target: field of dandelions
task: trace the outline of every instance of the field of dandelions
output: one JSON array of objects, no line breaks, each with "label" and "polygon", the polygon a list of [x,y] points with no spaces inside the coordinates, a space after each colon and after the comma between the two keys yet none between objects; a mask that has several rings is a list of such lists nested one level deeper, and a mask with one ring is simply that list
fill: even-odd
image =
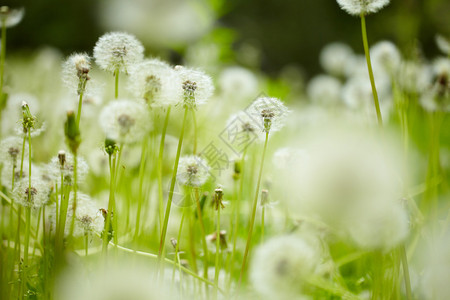
[{"label": "field of dandelions", "polygon": [[[7,31],[26,17],[23,10],[1,6],[0,105],[0,201],[0,299],[137,299],[450,299],[450,210],[447,172],[450,168],[450,138],[448,114],[450,110],[450,40],[436,32],[436,43],[441,52],[439,57],[405,56],[390,40],[368,44],[366,16],[379,12],[390,0],[336,0],[341,8],[361,21],[361,49],[336,42],[328,44],[319,55],[323,73],[304,83],[294,74],[274,84],[263,73],[238,66],[217,66],[211,75],[194,65],[172,65],[163,59],[148,56],[141,42],[130,32],[110,32],[100,36],[90,53],[75,53],[63,59],[55,50],[42,50],[24,58],[8,51]],[[274,97],[269,91],[296,91],[290,102]]]}]

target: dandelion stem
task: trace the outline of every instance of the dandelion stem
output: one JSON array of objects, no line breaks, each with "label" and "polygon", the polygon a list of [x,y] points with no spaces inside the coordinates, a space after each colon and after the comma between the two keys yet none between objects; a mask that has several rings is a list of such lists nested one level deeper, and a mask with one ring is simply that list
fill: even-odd
[{"label": "dandelion stem", "polygon": [[197,142],[198,138],[197,137],[197,127],[196,114],[195,110],[192,110],[193,126],[193,155],[196,155],[197,153]]},{"label": "dandelion stem", "polygon": [[165,214],[164,219],[163,228],[162,226],[161,236],[158,254],[160,261],[164,260],[165,256],[164,252],[167,229],[169,218],[170,211],[172,202],[175,185],[178,166],[183,141],[186,122],[187,116],[189,109],[185,107],[185,111],[182,123],[178,145],[174,165],[171,182]]},{"label": "dandelion stem", "polygon": [[[109,194],[108,211],[107,209],[105,224],[103,236],[103,242],[102,251],[104,255],[106,255],[109,241],[109,238],[111,226],[111,216],[113,211],[114,193],[114,177],[115,171],[114,173],[115,165],[115,154],[110,154],[109,157],[110,180],[110,189]],[[114,230],[113,229],[113,234],[115,234]],[[114,159],[112,159],[112,156],[114,156]]]},{"label": "dandelion stem", "polygon": [[[180,225],[178,233],[177,240],[175,248],[175,262],[178,262],[179,265],[181,265],[181,263],[179,259],[179,245],[180,243],[182,230],[186,213],[187,208],[184,208],[182,213],[182,217],[180,223]],[[176,266],[174,264],[174,267],[172,275],[172,283],[174,282]],[[180,271],[180,277],[181,275],[181,268]],[[180,280],[181,282],[181,277]]]},{"label": "dandelion stem", "polygon": [[408,263],[407,257],[406,250],[404,245],[401,245],[400,248],[401,256],[401,260],[403,271],[404,279],[405,283],[406,297],[408,300],[412,300],[413,299],[412,294],[410,279]]},{"label": "dandelion stem", "polygon": [[264,235],[265,219],[265,205],[262,206],[261,223],[261,241],[263,244],[264,240]]},{"label": "dandelion stem", "polygon": [[31,207],[27,206],[26,209],[26,214],[25,231],[24,252],[23,268],[22,273],[21,285],[21,289],[22,299],[25,298],[28,278],[27,272],[28,270],[28,262],[29,246],[29,242],[31,219]]},{"label": "dandelion stem", "polygon": [[216,239],[216,245],[215,266],[215,275],[214,279],[215,287],[215,299],[217,299],[218,287],[219,276],[220,266],[220,214],[221,206],[219,203],[217,206],[217,218]]},{"label": "dandelion stem", "polygon": [[116,68],[114,72],[115,80],[115,99],[117,99],[119,94],[119,68]]},{"label": "dandelion stem", "polygon": [[2,22],[1,26],[2,26],[1,46],[0,63],[0,101],[3,101],[3,96],[4,76],[4,68],[6,52],[6,19],[3,19]]},{"label": "dandelion stem", "polygon": [[73,236],[74,229],[75,225],[76,214],[77,202],[77,192],[78,188],[77,185],[78,177],[77,179],[78,173],[77,171],[78,167],[78,163],[77,154],[75,151],[73,154],[74,164],[74,168],[73,172],[74,174],[73,193],[72,213],[72,217],[70,231],[69,238],[70,240]]},{"label": "dandelion stem", "polygon": [[165,142],[165,138],[169,120],[171,108],[171,106],[168,106],[162,130],[159,148],[158,161],[158,178],[159,212],[159,216],[160,228],[162,228],[163,220],[164,217],[163,200],[162,174],[163,170],[162,169],[164,148]]},{"label": "dandelion stem", "polygon": [[135,237],[136,242],[139,234],[140,221],[141,213],[143,198],[143,186],[145,169],[147,153],[147,145],[148,143],[147,138],[144,138],[141,150],[141,155],[139,173],[139,188],[138,205],[136,215]]},{"label": "dandelion stem", "polygon": [[81,91],[79,97],[78,107],[76,119],[76,127],[79,128],[80,121],[81,117],[82,106],[83,98],[83,93],[84,95],[83,91]]},{"label": "dandelion stem", "polygon": [[238,289],[239,288],[242,282],[243,277],[250,247],[253,229],[256,214],[256,210],[258,199],[260,186],[262,175],[265,158],[265,155],[267,147],[268,141],[269,133],[270,132],[266,131],[265,140],[263,151],[258,178],[255,196],[252,206],[252,213],[250,221],[248,234],[244,256],[241,268],[239,281],[238,285]]},{"label": "dandelion stem", "polygon": [[376,89],[374,77],[371,63],[369,50],[368,43],[366,25],[365,16],[362,12],[361,16],[361,23],[362,35],[363,43],[368,70],[374,101],[375,108],[376,110],[377,118],[379,126],[382,126],[382,117],[380,109],[377,91]]}]

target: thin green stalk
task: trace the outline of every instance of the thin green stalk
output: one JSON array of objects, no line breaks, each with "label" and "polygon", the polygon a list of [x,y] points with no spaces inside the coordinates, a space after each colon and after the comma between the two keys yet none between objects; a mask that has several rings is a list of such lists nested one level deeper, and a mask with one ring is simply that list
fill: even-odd
[{"label": "thin green stalk", "polygon": [[69,240],[71,240],[72,239],[75,225],[76,213],[77,205],[77,201],[78,181],[78,175],[77,168],[78,170],[78,165],[77,152],[73,153],[74,165],[73,175],[74,173],[73,193],[72,214],[72,217],[70,229]]},{"label": "thin green stalk", "polygon": [[166,206],[166,210],[164,218],[164,221],[161,233],[160,245],[159,246],[158,256],[160,257],[161,262],[165,257],[164,251],[166,235],[170,212],[173,196],[175,186],[176,178],[178,167],[179,160],[181,153],[181,149],[183,140],[187,116],[189,109],[185,107],[185,111],[183,119],[182,124],[175,160],[172,176],[170,188],[168,197],[168,201]]},{"label": "thin green stalk", "polygon": [[26,214],[25,231],[24,252],[24,256],[22,274],[21,285],[21,289],[22,299],[25,298],[25,294],[27,294],[26,288],[27,286],[28,278],[28,274],[29,246],[29,242],[31,223],[31,207],[26,206]]},{"label": "thin green stalk", "polygon": [[160,146],[159,144],[158,165],[158,183],[159,215],[160,228],[162,228],[163,220],[164,217],[163,198],[162,173],[163,155],[165,142],[165,138],[168,125],[171,108],[171,106],[168,106],[161,135]]},{"label": "thin green stalk", "polygon": [[241,285],[244,273],[250,247],[253,229],[255,220],[257,204],[258,200],[260,186],[262,175],[265,158],[265,155],[267,147],[268,141],[269,133],[270,132],[266,131],[265,141],[260,166],[254,201],[253,202],[252,213],[251,217],[246,245],[246,249],[245,247],[243,262],[241,267],[240,276],[239,280],[238,287]]},{"label": "thin green stalk", "polygon": [[265,205],[262,206],[261,223],[261,243],[265,242],[264,241],[264,235],[265,219]]},{"label": "thin green stalk", "polygon": [[[104,255],[107,253],[107,250],[109,242],[108,240],[109,238],[109,233],[111,226],[111,216],[113,212],[114,192],[114,182],[115,170],[114,172],[115,166],[115,154],[109,155],[109,159],[110,179],[110,186],[109,195],[108,210],[106,216],[104,233],[103,234],[103,238],[102,251]],[[114,159],[113,160],[111,156],[114,155]],[[114,228],[113,230],[113,234],[115,235]]]},{"label": "thin green stalk", "polygon": [[197,127],[196,114],[194,109],[192,110],[193,126],[193,154],[196,155],[197,153],[197,139],[198,141],[197,134]]},{"label": "thin green stalk", "polygon": [[26,293],[27,284],[28,280],[28,271],[29,263],[28,265],[29,255],[29,241],[31,226],[31,207],[32,203],[31,194],[31,179],[32,175],[31,170],[32,172],[31,165],[31,131],[28,127],[28,137],[29,159],[28,187],[27,200],[26,215],[25,230],[24,253],[23,267],[22,274],[21,286],[22,296],[24,297]]},{"label": "thin green stalk", "polygon": [[34,244],[32,256],[35,256],[37,245],[38,240],[39,242],[39,235],[40,225],[42,210],[42,208],[40,208],[38,214],[36,225],[36,242]]},{"label": "thin green stalk", "polygon": [[85,255],[87,258],[88,254],[89,242],[89,237],[88,232],[85,232]]},{"label": "thin green stalk", "polygon": [[2,34],[1,41],[0,68],[0,99],[1,99],[3,95],[4,77],[4,68],[6,53],[6,19],[2,19]]},{"label": "thin green stalk", "polygon": [[[83,95],[85,93],[81,92],[80,92],[78,104],[78,107],[76,119],[76,127],[79,128],[79,127],[81,116],[82,107]],[[84,83],[84,87],[86,84],[87,83]]]},{"label": "thin green stalk", "polygon": [[141,149],[141,155],[139,173],[139,186],[138,205],[136,215],[135,236],[134,235],[135,241],[137,241],[139,233],[140,223],[141,212],[142,208],[143,196],[143,186],[145,170],[147,153],[147,146],[148,142],[146,137],[143,141]]},{"label": "thin green stalk", "polygon": [[[13,215],[14,209],[13,210],[14,204],[14,197],[12,197],[10,207],[11,207],[9,215],[9,223],[10,235],[7,242],[8,248],[9,250],[10,245],[11,235],[13,231],[12,232],[13,224],[13,219],[14,213]],[[15,180],[15,162],[12,168],[12,181],[11,192],[14,188]]]},{"label": "thin green stalk", "polygon": [[214,279],[215,287],[215,297],[213,298],[217,299],[218,287],[219,278],[220,264],[220,254],[221,250],[220,243],[220,213],[221,207],[219,204],[217,207],[217,217],[216,238],[216,245],[215,266],[215,275]]},{"label": "thin green stalk", "polygon": [[234,219],[233,238],[233,245],[230,263],[228,267],[229,273],[229,279],[227,285],[228,290],[230,290],[231,283],[234,271],[233,269],[234,257],[235,257],[237,240],[239,224],[240,208],[243,197],[244,184],[245,164],[246,155],[247,151],[247,147],[243,152],[241,161],[240,172],[239,193],[238,191],[237,201],[233,209],[235,209],[234,215],[235,221]]},{"label": "thin green stalk", "polygon": [[360,17],[361,17],[361,22],[362,36],[365,54],[371,85],[374,101],[374,105],[376,110],[377,118],[379,126],[382,126],[382,117],[380,108],[379,103],[377,91],[376,89],[374,77],[371,63],[368,43],[365,16],[363,12]]},{"label": "thin green stalk", "polygon": [[[175,248],[175,261],[178,262],[179,265],[181,265],[181,263],[179,259],[179,245],[180,243],[182,230],[186,213],[187,208],[184,208],[182,213],[182,217],[180,223],[180,225],[178,233],[177,240]],[[174,266],[172,276],[172,284],[174,281],[175,275],[175,271],[176,269],[174,264]],[[181,268],[180,271],[180,278],[181,276]],[[181,282],[181,277],[180,280]]]},{"label": "thin green stalk", "polygon": [[[207,243],[206,236],[206,232],[203,220],[203,216],[202,211],[200,205],[198,190],[196,188],[195,193],[196,199],[195,199],[197,211],[198,219],[200,226],[202,239],[202,243],[204,255],[204,265],[203,263],[204,271],[204,276],[206,280],[208,277],[208,266],[209,256]],[[206,289],[207,294],[208,293],[208,289]]]},{"label": "thin green stalk", "polygon": [[120,179],[119,172],[121,168],[120,169],[121,158],[123,151],[124,143],[120,144],[117,156],[116,155],[117,160],[115,163],[114,176],[114,180],[113,195],[112,195],[114,200],[113,203],[113,211],[114,213],[113,224],[114,236],[113,234],[114,241],[117,245],[118,241],[118,216],[117,203],[115,198],[115,194],[116,190],[120,183]]},{"label": "thin green stalk", "polygon": [[117,99],[119,94],[119,68],[116,68],[114,72],[115,80],[115,99]]},{"label": "thin green stalk", "polygon": [[406,298],[407,300],[411,300],[413,299],[412,295],[412,291],[411,287],[409,271],[407,256],[405,247],[406,246],[402,245],[400,247],[401,261],[403,270],[404,282],[405,282]]}]

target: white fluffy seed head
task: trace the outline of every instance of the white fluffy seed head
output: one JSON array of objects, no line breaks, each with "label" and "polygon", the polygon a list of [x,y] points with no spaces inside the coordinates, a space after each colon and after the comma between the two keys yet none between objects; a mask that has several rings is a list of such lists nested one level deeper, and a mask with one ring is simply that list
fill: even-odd
[{"label": "white fluffy seed head", "polygon": [[183,106],[189,108],[194,109],[203,104],[207,102],[214,92],[214,86],[211,77],[202,71],[190,68],[180,66],[176,66],[175,70],[181,81],[182,88],[183,92],[179,101]]},{"label": "white fluffy seed head", "polygon": [[86,82],[90,79],[88,74],[91,69],[91,60],[89,56],[85,53],[74,53],[67,58],[64,62],[62,68],[63,73],[62,75],[62,79],[64,83],[71,91],[75,91],[78,95],[85,92]]},{"label": "white fluffy seed head", "polygon": [[121,143],[130,144],[141,140],[144,136],[152,127],[152,125],[148,109],[145,103],[123,99],[121,100],[116,100],[112,101],[106,106],[102,110],[99,117],[99,123],[103,130],[107,138],[111,139],[120,144]]},{"label": "white fluffy seed head", "polygon": [[136,37],[130,34],[122,32],[110,32],[100,37],[94,48],[94,59],[101,69],[111,72],[113,72],[117,69],[121,72],[127,73],[128,69],[133,65],[143,60],[144,47],[136,38]]},{"label": "white fluffy seed head", "polygon": [[424,91],[430,84],[432,80],[432,70],[428,65],[413,61],[404,61],[400,68],[400,73],[398,77],[397,76],[399,86],[405,91],[411,93],[420,93]]},{"label": "white fluffy seed head", "polygon": [[[20,161],[22,154],[23,139],[15,136],[11,136],[3,139],[0,143],[0,161],[9,163],[13,166],[17,167],[17,166]],[[25,143],[25,150],[24,157],[27,157],[28,153],[28,143]]]},{"label": "white fluffy seed head", "polygon": [[342,85],[339,80],[332,76],[326,75],[318,75],[312,79],[308,84],[307,89],[307,93],[310,99],[315,103],[323,105],[335,105],[339,103],[341,93]]},{"label": "white fluffy seed head", "polygon": [[13,195],[15,202],[25,207],[29,207],[37,209],[40,208],[48,202],[50,198],[52,187],[48,182],[43,180],[41,176],[35,175],[33,174],[31,177],[31,188],[29,188],[29,181],[28,177],[23,178],[16,182],[15,186],[13,190]]},{"label": "white fluffy seed head", "polygon": [[247,99],[255,96],[258,92],[258,81],[255,75],[251,71],[239,66],[234,66],[224,69],[220,74],[218,83],[220,87],[221,93],[226,97],[231,100],[236,100]]},{"label": "white fluffy seed head", "polygon": [[[61,173],[62,173],[65,186],[66,185],[73,185],[74,169],[74,159],[73,155],[69,152],[64,152],[63,156],[61,150],[58,155],[53,157],[48,165],[48,173],[51,179],[59,183],[61,179]],[[77,156],[77,178],[78,182],[82,182],[85,178],[89,170],[88,164],[83,157]],[[64,159],[64,161],[61,160]]]},{"label": "white fluffy seed head", "polygon": [[301,293],[304,282],[310,275],[314,273],[320,261],[319,252],[315,247],[306,240],[300,237],[291,235],[287,236],[276,237],[271,239],[257,248],[253,256],[250,267],[250,279],[255,289],[262,295],[269,296],[268,298],[287,299],[296,299]]},{"label": "white fluffy seed head", "polygon": [[177,174],[177,180],[182,184],[187,186],[200,187],[205,183],[209,176],[209,167],[206,161],[198,156],[190,155],[188,156],[184,156],[180,158]]},{"label": "white fluffy seed head", "polygon": [[346,222],[359,214],[367,216],[370,212],[370,207],[377,205],[390,208],[401,197],[403,187],[402,180],[407,177],[397,144],[389,143],[387,137],[385,142],[365,131],[357,131],[353,126],[350,130],[336,124],[333,130],[322,128],[318,130],[314,130],[307,136],[302,139],[302,146],[308,153],[308,159],[293,163],[286,172],[282,184],[288,196],[287,200],[290,209],[302,215],[315,216],[337,229],[346,230]]},{"label": "white fluffy seed head", "polygon": [[447,38],[443,36],[438,34],[437,36],[436,34],[435,40],[438,47],[441,52],[446,55],[450,55],[450,40]]},{"label": "white fluffy seed head", "polygon": [[402,242],[408,236],[409,230],[409,221],[407,213],[399,201],[370,201],[372,202],[359,203],[354,209],[346,225],[349,235],[356,245],[364,249],[371,250],[376,250],[389,251]]},{"label": "white fluffy seed head", "polygon": [[19,8],[10,8],[6,6],[2,6],[1,8],[0,6],[0,21],[2,25],[4,23],[6,27],[12,27],[20,23],[23,18],[24,14],[24,10],[25,11],[23,7]]},{"label": "white fluffy seed head", "polygon": [[401,55],[396,45],[389,41],[381,41],[372,46],[370,50],[370,54],[373,68],[376,77],[386,74],[391,77],[394,76],[400,66],[402,59]]},{"label": "white fluffy seed head", "polygon": [[166,63],[158,59],[149,59],[133,66],[129,71],[129,82],[128,86],[133,95],[138,98],[143,99],[152,106],[166,107],[177,103],[183,94],[182,83],[180,78],[173,69]]},{"label": "white fluffy seed head", "polygon": [[345,76],[346,67],[349,61],[354,56],[353,50],[347,45],[339,42],[335,42],[327,45],[323,48],[320,54],[320,63],[324,70],[330,74],[336,76]]},{"label": "white fluffy seed head", "polygon": [[337,0],[338,4],[343,10],[352,15],[358,16],[362,14],[365,15],[377,12],[389,4],[391,0]]},{"label": "white fluffy seed head", "polygon": [[247,113],[251,116],[262,131],[268,133],[277,131],[281,129],[284,125],[285,120],[287,116],[290,111],[288,109],[279,99],[270,97],[260,97],[253,102],[247,109]]},{"label": "white fluffy seed head", "polygon": [[[91,197],[83,193],[77,193],[77,207],[75,217],[75,225],[73,233],[74,236],[83,236],[87,234],[99,234],[103,231],[104,227],[104,218],[101,213],[98,206]],[[73,210],[69,209],[67,214],[65,230],[65,234],[68,235],[70,232],[71,223],[72,223]],[[69,208],[71,208],[75,197],[72,191],[69,197]]]}]

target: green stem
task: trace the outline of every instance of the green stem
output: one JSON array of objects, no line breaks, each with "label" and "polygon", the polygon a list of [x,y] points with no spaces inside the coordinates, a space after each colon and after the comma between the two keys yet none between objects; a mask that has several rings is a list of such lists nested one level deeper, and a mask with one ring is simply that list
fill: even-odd
[{"label": "green stem", "polygon": [[76,127],[79,128],[80,121],[81,117],[82,105],[83,96],[83,92],[80,92],[78,106],[77,114],[76,119]]},{"label": "green stem", "polygon": [[197,139],[198,141],[197,134],[197,127],[196,114],[194,109],[192,110],[193,126],[193,154],[196,155],[197,153]]},{"label": "green stem", "polygon": [[235,210],[234,215],[235,221],[234,219],[233,238],[233,247],[229,267],[228,266],[229,274],[229,278],[227,286],[229,291],[230,289],[231,283],[234,271],[232,266],[233,266],[236,249],[239,224],[240,208],[243,197],[244,184],[245,158],[246,160],[247,147],[243,152],[241,162],[241,171],[239,181],[240,179],[239,186],[239,190],[237,200],[237,204],[236,202],[234,208]]},{"label": "green stem", "polygon": [[[182,216],[178,233],[176,246],[175,249],[175,261],[178,262],[179,265],[181,265],[181,263],[179,259],[179,245],[180,243],[182,230],[186,213],[187,208],[184,208],[182,214]],[[174,267],[172,275],[172,284],[174,281],[175,275],[175,271],[176,269],[174,264]],[[180,282],[181,280],[181,274],[182,276],[181,269],[180,270]]]},{"label": "green stem", "polygon": [[88,232],[85,232],[85,255],[87,258],[88,254],[89,242],[89,237]]},{"label": "green stem", "polygon": [[412,294],[410,279],[408,263],[406,251],[404,244],[400,248],[401,260],[403,271],[405,286],[406,294],[406,298],[407,300],[411,300],[413,299]]},{"label": "green stem", "polygon": [[29,256],[28,258],[29,250],[29,239],[30,235],[31,219],[31,207],[26,206],[26,214],[25,231],[24,252],[24,256],[22,274],[21,285],[21,289],[22,299],[24,298],[27,293],[28,271],[28,262]]},{"label": "green stem", "polygon": [[124,144],[122,143],[119,147],[118,153],[117,156],[117,160],[115,163],[114,175],[113,198],[113,214],[114,212],[113,224],[114,236],[113,234],[114,241],[117,245],[118,241],[118,216],[117,203],[115,197],[115,193],[117,188],[120,184],[121,178],[119,172],[121,168],[120,169],[121,158],[123,151]]},{"label": "green stem", "polygon": [[261,243],[265,242],[264,241],[264,235],[265,219],[265,205],[262,206],[261,223]]},{"label": "green stem", "polygon": [[160,146],[159,144],[158,166],[158,192],[159,198],[158,196],[159,202],[159,216],[160,228],[162,228],[163,220],[164,217],[163,198],[162,173],[163,171],[162,169],[164,148],[165,142],[165,138],[168,125],[171,108],[171,106],[168,106],[161,135]]},{"label": "green stem", "polygon": [[215,265],[215,275],[214,279],[215,287],[215,299],[217,299],[219,275],[220,267],[220,263],[219,265],[220,259],[220,212],[221,208],[219,203],[217,209],[217,219],[216,238],[216,246]]},{"label": "green stem", "polygon": [[[114,193],[114,180],[115,158],[115,154],[109,155],[109,159],[110,179],[110,184],[109,197],[108,208],[106,216],[104,231],[103,236],[103,240],[102,251],[104,255],[106,255],[109,242],[109,238],[111,223],[111,215],[113,211]],[[113,160],[111,156],[114,155],[114,159]],[[113,229],[113,234],[115,234],[114,230]]]},{"label": "green stem", "polygon": [[29,159],[28,187],[27,198],[27,202],[28,206],[26,208],[26,216],[25,231],[24,254],[24,258],[23,265],[21,286],[22,296],[25,297],[27,287],[28,279],[28,273],[29,245],[29,241],[31,225],[31,208],[32,204],[31,193],[31,179],[32,175],[31,171],[31,130],[32,129],[28,128],[28,137]]},{"label": "green stem", "polygon": [[255,220],[257,204],[258,200],[260,186],[262,175],[265,158],[265,155],[267,147],[268,142],[269,132],[266,132],[265,141],[263,151],[258,178],[255,196],[253,203],[252,210],[247,240],[242,264],[241,268],[239,281],[238,286],[239,287],[241,285],[244,273],[250,247],[253,229]]},{"label": "green stem", "polygon": [[178,166],[183,141],[186,122],[188,112],[188,108],[185,108],[185,111],[183,119],[182,124],[175,160],[172,176],[171,182],[165,214],[164,219],[163,227],[162,227],[160,243],[159,248],[158,255],[161,261],[165,258],[164,252],[166,235],[170,212],[173,196],[175,185]]},{"label": "green stem", "polygon": [[137,241],[139,233],[140,223],[141,212],[143,199],[143,186],[145,169],[147,152],[147,138],[145,138],[142,145],[141,152],[140,166],[139,173],[139,188],[138,205],[136,215],[135,236],[135,241]]},{"label": "green stem", "polygon": [[360,17],[361,17],[361,22],[362,36],[365,54],[371,85],[374,101],[375,108],[376,110],[377,118],[379,126],[382,126],[382,117],[380,108],[379,103],[377,91],[376,89],[374,77],[371,63],[368,43],[365,16],[363,12]]},{"label": "green stem", "polygon": [[[204,265],[203,263],[204,271],[203,269],[205,279],[209,278],[208,277],[208,266],[209,256],[207,243],[206,236],[206,232],[203,220],[203,215],[202,210],[200,205],[198,189],[195,190],[195,195],[196,199],[195,199],[197,211],[198,218],[200,226],[201,231],[202,241],[204,256]],[[208,289],[206,289],[207,294],[208,293]]]},{"label": "green stem", "polygon": [[72,217],[70,229],[69,240],[71,240],[72,239],[75,225],[76,214],[77,204],[77,192],[78,188],[77,184],[78,180],[78,174],[77,170],[78,166],[77,152],[73,153],[74,163],[74,168],[73,172],[74,176],[73,190],[73,194],[72,213]]},{"label": "green stem", "polygon": [[114,72],[115,80],[115,99],[117,99],[119,94],[119,68],[116,68]]},{"label": "green stem", "polygon": [[2,22],[2,30],[1,45],[0,64],[0,98],[1,100],[3,95],[4,77],[4,68],[6,52],[6,22],[5,18]]}]

